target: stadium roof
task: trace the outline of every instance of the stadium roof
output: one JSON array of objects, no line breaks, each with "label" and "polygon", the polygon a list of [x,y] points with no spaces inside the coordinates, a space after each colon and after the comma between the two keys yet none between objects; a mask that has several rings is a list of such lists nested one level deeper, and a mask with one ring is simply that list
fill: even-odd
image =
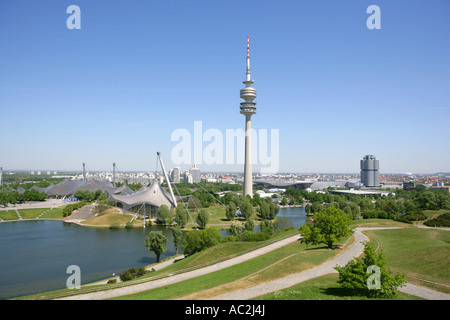
[{"label": "stadium roof", "polygon": [[138,205],[143,204],[148,204],[157,207],[159,207],[166,204],[169,208],[176,207],[176,204],[173,204],[171,197],[169,193],[163,189],[157,180],[155,180],[150,187],[132,194],[128,195],[111,195],[110,197],[115,201],[119,202],[123,204],[125,210]]},{"label": "stadium roof", "polygon": [[67,196],[75,194],[76,191],[81,190],[88,190],[94,192],[100,190],[105,192],[110,195],[113,194],[131,194],[133,191],[126,185],[119,187],[114,187],[110,182],[105,180],[104,181],[90,180],[92,181],[76,180],[70,180],[66,179],[56,185],[50,186],[47,188],[39,188],[41,192],[45,192],[49,196]]}]

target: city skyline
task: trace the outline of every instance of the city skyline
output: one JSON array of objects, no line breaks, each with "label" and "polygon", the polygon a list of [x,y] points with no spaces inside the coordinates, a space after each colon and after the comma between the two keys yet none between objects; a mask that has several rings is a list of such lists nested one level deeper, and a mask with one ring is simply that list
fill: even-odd
[{"label": "city skyline", "polygon": [[[450,172],[449,126],[450,112],[450,43],[450,23],[446,17],[450,4],[436,0],[425,3],[370,1],[247,1],[147,2],[58,1],[42,3],[20,1],[3,1],[0,5],[0,35],[6,45],[0,53],[0,109],[2,116],[0,154],[0,166],[5,170],[80,171],[83,162],[93,171],[111,170],[114,161],[122,171],[154,171],[157,151],[161,153],[167,168],[180,167],[182,172],[195,164],[174,164],[170,154],[177,142],[171,140],[172,132],[181,128],[193,133],[195,121],[202,121],[204,131],[210,128],[222,132],[243,127],[239,107],[245,63],[245,45],[249,34],[252,42],[252,77],[258,88],[258,111],[253,120],[255,129],[279,130],[279,173],[358,173],[363,155],[372,154],[380,161],[379,173],[425,173]],[[243,164],[196,164],[202,172],[244,172]],[[365,10],[374,3],[381,9],[381,29],[370,30],[365,23],[370,16]],[[65,11],[73,3],[81,8],[81,29],[67,29],[66,20],[71,16]],[[260,166],[255,164],[252,172],[258,175]]]}]

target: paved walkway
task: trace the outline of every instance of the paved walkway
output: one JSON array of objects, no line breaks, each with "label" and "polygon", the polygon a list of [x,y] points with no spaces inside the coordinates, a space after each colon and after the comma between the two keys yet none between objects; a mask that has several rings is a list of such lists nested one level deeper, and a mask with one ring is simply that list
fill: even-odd
[{"label": "paved walkway", "polygon": [[0,211],[5,211],[19,209],[43,208],[53,208],[61,206],[65,204],[61,199],[47,199],[43,201],[27,201],[23,203],[1,207],[0,206]]},{"label": "paved walkway", "polygon": [[[334,268],[336,265],[343,266],[355,257],[361,255],[364,249],[362,242],[370,240],[361,232],[366,230],[389,229],[400,229],[398,228],[357,228],[354,233],[355,239],[354,244],[337,256],[320,265],[309,270],[251,287],[211,298],[215,300],[245,300],[254,298],[268,293],[287,288],[307,280],[331,273],[338,273]],[[168,285],[203,275],[238,264],[274,250],[296,241],[300,239],[300,235],[296,235],[237,257],[203,268],[181,274],[170,276],[166,278],[126,287],[85,294],[63,298],[65,300],[87,300],[106,299],[153,289],[159,287]],[[406,286],[398,290],[431,300],[450,300],[450,295],[438,292],[411,284],[407,284]]]},{"label": "paved walkway", "polygon": [[281,240],[261,248],[231,259],[209,266],[203,268],[157,280],[145,282],[141,284],[133,285],[121,288],[113,289],[97,292],[84,294],[62,298],[61,300],[88,300],[107,299],[120,296],[127,295],[168,285],[200,276],[226,268],[254,258],[258,256],[277,249],[300,239],[300,235],[297,235]]}]

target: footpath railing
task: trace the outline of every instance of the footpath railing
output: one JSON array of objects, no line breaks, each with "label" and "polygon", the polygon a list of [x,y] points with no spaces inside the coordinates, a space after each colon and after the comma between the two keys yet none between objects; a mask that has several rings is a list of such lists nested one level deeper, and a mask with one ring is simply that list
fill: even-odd
[{"label": "footpath railing", "polygon": [[240,256],[267,246],[277,242],[294,236],[296,234],[291,234],[276,239],[270,240],[254,247],[242,251],[213,261],[182,269],[171,272],[172,273],[157,275],[152,277],[148,277],[117,283],[113,283],[86,288],[75,289],[71,289],[68,291],[57,293],[42,294],[37,297],[23,298],[29,300],[47,300],[58,299],[73,296],[103,291],[116,289],[162,279],[167,278],[172,276],[189,272],[203,268]]}]

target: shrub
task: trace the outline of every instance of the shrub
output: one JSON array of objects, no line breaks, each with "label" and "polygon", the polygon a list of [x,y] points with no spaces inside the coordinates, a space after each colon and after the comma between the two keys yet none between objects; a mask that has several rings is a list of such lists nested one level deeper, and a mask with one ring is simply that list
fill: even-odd
[{"label": "shrub", "polygon": [[407,214],[403,216],[398,217],[393,220],[406,223],[412,223],[413,221],[417,221],[426,220],[427,218],[427,216],[421,212],[419,213],[411,214]]},{"label": "shrub", "polygon": [[134,227],[132,221],[130,221],[126,224],[125,228],[128,229],[133,229]]},{"label": "shrub", "polygon": [[64,217],[69,216],[71,215],[73,211],[78,209],[82,207],[88,203],[86,201],[82,201],[77,203],[67,205],[64,207],[62,213]]},{"label": "shrub", "polygon": [[253,219],[251,219],[251,218],[247,220],[244,225],[245,230],[252,231],[254,230],[255,225]]},{"label": "shrub", "polygon": [[262,231],[259,231],[255,233],[248,231],[246,231],[240,235],[239,240],[244,241],[254,242],[259,241],[264,241],[269,239],[270,237],[270,233]]},{"label": "shrub", "polygon": [[224,243],[231,242],[235,242],[239,241],[239,237],[233,235],[229,235],[225,237],[224,237],[222,241]]},{"label": "shrub", "polygon": [[374,218],[382,219],[386,219],[388,218],[388,214],[384,211],[379,209],[364,209],[362,215],[363,219],[376,219]]},{"label": "shrub", "polygon": [[262,220],[260,226],[262,231],[269,233],[269,234],[273,232],[274,230],[274,225],[272,221],[266,220]]},{"label": "shrub", "polygon": [[426,225],[432,227],[450,227],[450,213],[444,213],[437,217],[427,221],[423,223]]},{"label": "shrub", "polygon": [[127,281],[132,280],[138,277],[140,277],[146,274],[146,272],[145,267],[141,267],[139,268],[132,268],[125,271],[120,274],[120,277],[121,281]]}]

